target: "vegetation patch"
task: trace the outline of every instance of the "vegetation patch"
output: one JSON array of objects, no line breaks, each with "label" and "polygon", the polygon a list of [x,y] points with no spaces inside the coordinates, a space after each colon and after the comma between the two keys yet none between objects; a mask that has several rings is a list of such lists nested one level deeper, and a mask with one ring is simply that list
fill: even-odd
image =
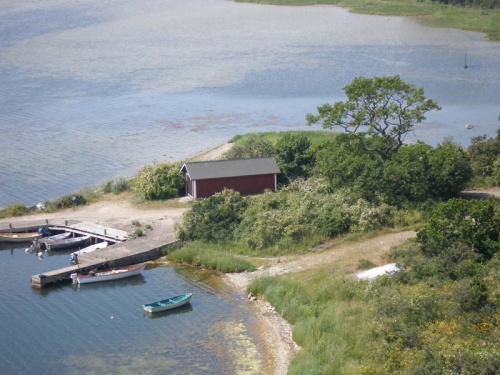
[{"label": "vegetation patch", "polygon": [[223,247],[213,244],[208,244],[200,242],[189,242],[180,248],[167,251],[168,257],[174,261],[181,262],[227,273],[231,273],[255,270],[255,266],[250,262],[242,257],[235,254],[228,245]]}]

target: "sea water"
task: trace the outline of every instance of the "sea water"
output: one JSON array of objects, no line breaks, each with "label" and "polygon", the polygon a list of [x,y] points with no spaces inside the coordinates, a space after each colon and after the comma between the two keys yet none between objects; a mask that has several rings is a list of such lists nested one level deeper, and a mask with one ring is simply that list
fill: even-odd
[{"label": "sea water", "polygon": [[[283,7],[236,3],[219,0],[155,0],[144,2],[117,0],[103,2],[94,0],[33,2],[25,0],[0,0],[0,208],[17,202],[32,205],[119,177],[130,177],[146,164],[168,161],[179,161],[228,141],[235,135],[249,132],[306,129],[305,116],[321,104],[345,99],[342,88],[358,76],[400,75],[405,81],[424,88],[427,95],[442,105],[443,111],[431,113],[406,141],[412,142],[419,139],[434,145],[450,137],[466,147],[472,136],[483,135],[494,136],[499,124],[500,104],[500,43],[483,41],[482,34],[455,30],[428,28],[408,18],[356,15],[335,7]],[[464,56],[468,55],[468,69],[464,69]],[[473,130],[464,129],[465,124],[474,124]]]},{"label": "sea water", "polygon": [[[97,1],[93,0],[63,1],[0,0],[0,207],[18,202],[31,205],[118,177],[129,177],[147,163],[182,160],[228,141],[234,135],[250,132],[307,129],[304,116],[323,103],[345,99],[342,88],[358,76],[400,75],[405,81],[424,88],[427,96],[444,106],[442,111],[430,114],[406,141],[422,140],[434,145],[450,137],[466,147],[473,135],[495,136],[500,112],[500,44],[482,40],[483,34],[425,27],[408,18],[356,15],[335,7],[278,7],[219,0],[154,0],[143,2],[127,0]],[[245,303],[208,271],[160,266],[147,268],[142,276],[106,283],[76,287],[66,284],[42,290],[32,289],[30,279],[33,275],[69,265],[69,253],[46,254],[41,258],[24,252],[23,246],[2,246],[0,252],[0,366],[2,374],[142,373],[159,374],[263,373],[262,347],[253,331],[254,321]],[[190,307],[153,317],[144,314],[140,304],[188,291],[195,293]],[[466,52],[468,57],[468,70],[463,67]],[[475,125],[470,131],[463,127],[468,123]]]},{"label": "sea water", "polygon": [[[44,253],[42,257],[26,252],[24,246],[0,244],[0,328],[2,335],[0,342],[0,372],[5,375],[18,374],[83,374],[231,374],[235,373],[258,374],[263,373],[265,366],[262,350],[254,328],[255,323],[243,296],[233,293],[212,271],[164,265],[148,265],[141,275],[119,280],[76,286],[68,282],[40,290],[31,287],[30,279],[32,275],[68,266],[71,250]],[[152,314],[143,312],[142,305],[189,291],[193,293],[190,304],[174,310]]]}]

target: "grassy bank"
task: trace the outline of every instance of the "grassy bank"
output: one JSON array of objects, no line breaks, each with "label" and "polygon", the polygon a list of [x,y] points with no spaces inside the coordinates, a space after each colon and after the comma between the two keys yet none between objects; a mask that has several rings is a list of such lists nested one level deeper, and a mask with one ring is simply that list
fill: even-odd
[{"label": "grassy bank", "polygon": [[347,8],[356,13],[380,15],[406,16],[416,18],[428,26],[446,28],[452,28],[470,31],[478,31],[486,34],[485,39],[498,41],[500,38],[500,9],[490,9],[468,8],[431,3],[414,0],[401,1],[395,0],[373,0],[369,1],[359,0],[322,0],[318,1],[314,0],[235,0],[238,2],[296,6],[315,5],[332,5]]}]

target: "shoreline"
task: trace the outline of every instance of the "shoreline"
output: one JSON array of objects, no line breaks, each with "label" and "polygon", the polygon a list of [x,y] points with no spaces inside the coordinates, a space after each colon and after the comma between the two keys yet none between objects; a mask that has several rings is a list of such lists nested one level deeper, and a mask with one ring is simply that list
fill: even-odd
[{"label": "shoreline", "polygon": [[[173,233],[175,223],[182,221],[182,214],[189,208],[150,208],[145,205],[137,206],[128,201],[126,197],[118,195],[108,199],[82,206],[60,210],[53,213],[38,213],[1,219],[0,222],[15,223],[25,221],[51,219],[59,218],[86,221],[109,226],[131,233],[137,228],[131,222],[137,220],[143,225],[150,224],[153,229],[145,234],[151,240],[162,240],[168,233]],[[256,320],[257,335],[262,345],[263,355],[265,359],[264,367],[267,374],[280,375],[286,375],[292,355],[299,349],[292,339],[292,326],[278,314],[274,310],[269,303],[263,300],[247,301]],[[217,159],[231,148],[233,144],[228,142],[188,159],[191,160],[213,160]],[[225,283],[237,293],[246,294],[246,288],[251,280],[247,277],[246,282],[234,282],[230,274],[223,274],[222,278]]]},{"label": "shoreline", "polygon": [[[324,245],[322,251],[284,256],[277,258],[266,258],[269,264],[253,272],[231,273],[221,273],[222,280],[237,293],[241,294],[253,313],[256,320],[256,329],[264,359],[265,374],[286,375],[292,358],[302,349],[293,340],[293,326],[284,319],[266,300],[247,295],[247,287],[256,278],[262,276],[274,276],[306,270],[326,264],[333,264],[346,258],[351,254],[361,254],[369,248],[373,256],[381,256],[393,246],[415,236],[414,230],[379,235],[373,238],[354,243],[338,244],[332,242]],[[128,200],[128,196],[112,196],[108,199],[83,206],[61,210],[53,213],[41,213],[4,219],[0,221],[13,223],[25,221],[58,218],[88,221],[109,226],[132,233],[136,228],[131,222],[137,220],[143,225],[150,224],[153,229],[146,232],[146,236],[153,240],[161,240],[174,230],[174,225],[182,220],[182,214],[190,208],[163,208],[156,205],[152,207],[147,204],[135,205]],[[192,160],[215,160],[232,147],[233,143],[226,143],[189,159]],[[500,188],[463,191],[467,195],[500,195]],[[341,267],[340,272],[354,275],[356,271],[356,264],[348,264]]]}]

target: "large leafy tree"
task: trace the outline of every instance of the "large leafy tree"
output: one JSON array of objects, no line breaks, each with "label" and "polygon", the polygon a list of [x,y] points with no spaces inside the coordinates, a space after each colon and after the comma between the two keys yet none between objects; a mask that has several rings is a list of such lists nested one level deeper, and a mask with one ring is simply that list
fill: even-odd
[{"label": "large leafy tree", "polygon": [[[423,88],[417,88],[413,85],[405,82],[398,75],[369,78],[359,77],[354,79],[352,83],[343,88],[348,98],[345,102],[340,101],[333,104],[326,103],[318,107],[318,115],[307,114],[306,118],[308,126],[320,122],[326,130],[338,126],[347,132],[355,134],[358,141],[363,149],[379,156],[382,160],[386,160],[396,153],[403,144],[408,133],[412,132],[415,125],[425,120],[425,115],[428,111],[441,109],[437,103],[425,97]],[[371,142],[366,142],[369,137]]]}]

